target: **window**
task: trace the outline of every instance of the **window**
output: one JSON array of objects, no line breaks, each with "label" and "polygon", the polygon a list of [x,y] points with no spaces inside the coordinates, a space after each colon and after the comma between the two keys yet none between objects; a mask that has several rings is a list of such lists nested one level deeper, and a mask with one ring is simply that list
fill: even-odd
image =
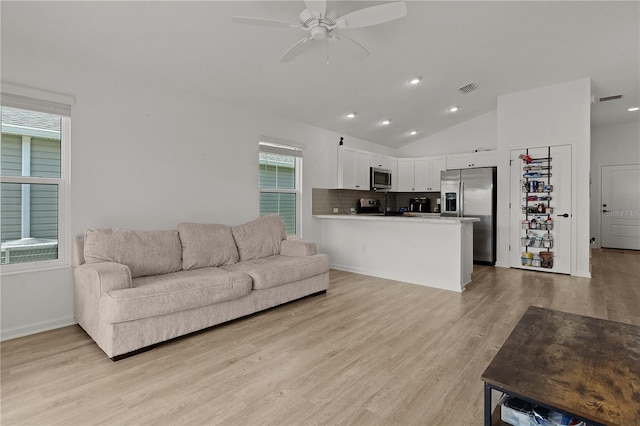
[{"label": "window", "polygon": [[0,228],[1,250],[2,273],[68,265],[69,256],[67,231],[68,191],[68,154],[70,119],[70,105],[6,93],[3,85],[1,113],[2,121],[2,131],[0,143],[0,162],[1,224]]},{"label": "window", "polygon": [[302,152],[299,148],[267,142],[260,142],[259,165],[260,209],[260,215],[277,214],[282,217],[288,235],[299,234],[300,230],[301,182]]}]

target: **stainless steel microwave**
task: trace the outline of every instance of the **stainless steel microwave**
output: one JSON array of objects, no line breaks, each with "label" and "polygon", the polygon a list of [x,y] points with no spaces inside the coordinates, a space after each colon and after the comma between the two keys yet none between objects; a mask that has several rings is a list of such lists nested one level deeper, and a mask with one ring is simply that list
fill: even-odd
[{"label": "stainless steel microwave", "polygon": [[392,177],[391,170],[373,167],[370,167],[370,189],[376,191],[384,191],[392,189]]}]

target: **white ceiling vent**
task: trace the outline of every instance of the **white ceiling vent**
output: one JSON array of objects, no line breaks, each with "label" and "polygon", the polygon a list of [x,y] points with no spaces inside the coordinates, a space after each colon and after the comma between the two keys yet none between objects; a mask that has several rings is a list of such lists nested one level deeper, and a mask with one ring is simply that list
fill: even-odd
[{"label": "white ceiling vent", "polygon": [[608,101],[621,99],[623,95],[621,94],[617,95],[616,95],[599,98],[599,101],[602,102]]},{"label": "white ceiling vent", "polygon": [[467,94],[478,89],[478,88],[474,83],[470,83],[458,89],[458,90],[464,94]]}]

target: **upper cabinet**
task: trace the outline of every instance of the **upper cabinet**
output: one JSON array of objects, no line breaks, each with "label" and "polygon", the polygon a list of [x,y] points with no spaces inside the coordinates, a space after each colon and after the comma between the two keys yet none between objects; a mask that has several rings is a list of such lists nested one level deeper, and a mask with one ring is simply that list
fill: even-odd
[{"label": "upper cabinet", "polygon": [[440,172],[446,168],[446,157],[442,156],[440,157],[430,157],[411,159],[398,159],[398,187],[397,191],[402,192],[436,192],[440,191]]},{"label": "upper cabinet", "polygon": [[398,182],[397,187],[397,191],[402,192],[408,192],[415,191],[415,159],[398,159],[397,162],[398,170],[397,177],[396,181]]},{"label": "upper cabinet", "polygon": [[446,170],[446,156],[441,156],[439,157],[430,157],[415,159],[415,191],[426,192],[436,192],[440,191],[440,175],[441,171]]},{"label": "upper cabinet", "polygon": [[342,145],[338,147],[338,160],[337,189],[370,190],[370,167],[389,169],[392,173],[392,192],[440,192],[440,171],[451,169],[460,169],[497,166],[497,151],[489,151],[441,156],[417,158],[396,158],[368,152]]},{"label": "upper cabinet", "polygon": [[337,188],[342,189],[370,190],[369,175],[369,153],[344,146],[338,146],[338,177]]},{"label": "upper cabinet", "polygon": [[481,151],[479,152],[469,153],[449,155],[446,156],[446,169],[459,169],[497,166],[497,151]]},{"label": "upper cabinet", "polygon": [[433,188],[429,191],[435,191],[439,192],[441,188],[440,184],[441,180],[441,172],[447,169],[446,166],[446,158],[444,155],[439,157],[431,157],[431,183],[430,187]]}]

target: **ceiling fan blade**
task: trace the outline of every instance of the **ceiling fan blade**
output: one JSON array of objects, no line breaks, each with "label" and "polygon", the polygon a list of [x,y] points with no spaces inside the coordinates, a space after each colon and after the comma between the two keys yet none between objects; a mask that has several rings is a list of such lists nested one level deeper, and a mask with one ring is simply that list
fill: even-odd
[{"label": "ceiling fan blade", "polygon": [[317,17],[318,15],[324,18],[326,11],[326,0],[305,0],[307,10]]},{"label": "ceiling fan blade", "polygon": [[304,37],[290,47],[280,58],[280,62],[287,63],[285,62],[290,62],[296,58],[310,44],[307,43],[313,40],[309,37]]},{"label": "ceiling fan blade", "polygon": [[349,41],[352,45],[357,47],[357,48],[359,59],[363,59],[368,56],[370,52],[363,46],[359,43],[353,39],[342,34],[338,34],[334,32],[332,35],[333,38],[338,40],[339,41],[344,40]]},{"label": "ceiling fan blade", "polygon": [[275,27],[284,27],[298,28],[302,27],[298,24],[282,21],[269,19],[250,17],[236,16],[232,17],[233,22],[238,23],[254,25],[266,26]]},{"label": "ceiling fan blade", "polygon": [[351,29],[365,27],[379,24],[387,22],[406,16],[407,12],[406,4],[403,0],[398,2],[387,3],[358,10],[347,14],[335,20],[338,28],[345,29]]}]

